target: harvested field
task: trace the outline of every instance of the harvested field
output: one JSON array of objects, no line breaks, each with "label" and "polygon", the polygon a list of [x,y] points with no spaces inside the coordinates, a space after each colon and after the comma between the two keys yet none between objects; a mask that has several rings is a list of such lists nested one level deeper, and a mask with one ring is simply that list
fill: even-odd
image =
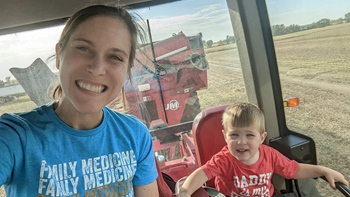
[{"label": "harvested field", "polygon": [[[285,108],[287,124],[290,130],[304,134],[313,138],[316,144],[318,163],[336,170],[344,174],[345,178],[350,182],[350,152],[348,148],[350,143],[350,99],[350,74],[349,70],[350,58],[350,23],[285,35],[274,37],[283,94],[283,98],[299,97],[300,101],[299,107]],[[208,89],[198,93],[202,109],[238,101],[247,101],[246,93],[237,50],[234,45],[229,45],[206,49],[210,68],[208,72]],[[28,97],[22,97],[10,103],[0,105],[0,113],[24,111],[36,106]],[[332,197],[343,196],[337,191],[333,191],[324,181],[319,180],[316,186],[323,196]],[[0,189],[0,197],[5,195]]]},{"label": "harvested field", "polygon": [[[313,30],[304,32],[298,36],[291,35],[290,40],[284,35],[284,39],[274,38],[276,40],[275,44],[277,57],[281,79],[282,89],[284,98],[295,97],[300,97],[300,103],[299,107],[289,108],[285,110],[288,127],[292,130],[304,134],[313,138],[316,143],[318,163],[334,169],[342,173],[349,182],[350,180],[350,170],[348,167],[350,163],[350,152],[349,148],[350,138],[349,134],[350,130],[350,103],[349,99],[350,93],[350,73],[348,68],[350,61],[350,24],[337,25],[320,29],[319,31]],[[335,192],[323,181],[318,181],[318,190],[325,196],[342,196],[339,192]]]}]

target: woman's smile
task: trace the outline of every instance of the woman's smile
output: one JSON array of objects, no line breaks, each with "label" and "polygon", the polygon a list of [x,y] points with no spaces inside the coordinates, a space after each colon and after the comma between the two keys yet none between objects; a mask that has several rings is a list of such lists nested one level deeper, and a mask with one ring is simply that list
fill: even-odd
[{"label": "woman's smile", "polygon": [[107,88],[107,86],[103,85],[96,85],[88,83],[78,80],[77,79],[76,83],[79,88],[90,91],[98,93],[100,93],[104,92]]}]

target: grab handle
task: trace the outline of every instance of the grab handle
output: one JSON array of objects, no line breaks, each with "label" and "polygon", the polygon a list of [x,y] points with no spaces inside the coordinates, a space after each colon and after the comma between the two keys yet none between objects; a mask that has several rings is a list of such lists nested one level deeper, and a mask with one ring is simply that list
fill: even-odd
[{"label": "grab handle", "polygon": [[[343,194],[345,195],[343,196],[350,197],[350,190],[347,186],[340,182],[335,182],[336,188]],[[326,181],[328,182],[325,176],[321,176],[323,177],[319,177]]]}]

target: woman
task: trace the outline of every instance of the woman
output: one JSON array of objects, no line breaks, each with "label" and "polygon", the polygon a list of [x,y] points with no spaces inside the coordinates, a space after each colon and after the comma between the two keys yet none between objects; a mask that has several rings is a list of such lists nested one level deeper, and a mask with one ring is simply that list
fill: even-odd
[{"label": "woman", "polygon": [[136,24],[125,9],[98,5],[88,7],[79,11],[70,18],[66,25],[56,46],[56,66],[59,71],[60,84],[55,88],[53,96],[57,101],[44,105],[25,113],[4,114],[0,120],[0,185],[4,184],[7,196],[138,196],[158,196],[157,185],[155,181],[157,177],[151,137],[146,127],[133,116],[122,114],[105,107],[122,92],[124,81],[132,66],[136,48],[138,29]]}]

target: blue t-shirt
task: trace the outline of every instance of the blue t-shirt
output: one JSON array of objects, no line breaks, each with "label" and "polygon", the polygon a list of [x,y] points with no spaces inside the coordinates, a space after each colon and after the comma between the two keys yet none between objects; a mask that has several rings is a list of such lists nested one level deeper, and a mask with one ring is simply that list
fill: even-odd
[{"label": "blue t-shirt", "polygon": [[0,185],[4,185],[8,197],[17,196],[26,197],[63,196],[85,197],[92,196],[134,196],[133,185],[143,185],[151,183],[157,178],[157,173],[152,145],[152,139],[146,127],[136,117],[116,112],[106,107],[103,108],[104,116],[102,123],[96,128],[82,131],[73,129],[60,120],[54,111],[51,103],[37,108],[28,112],[13,114],[2,114],[0,121]]}]

